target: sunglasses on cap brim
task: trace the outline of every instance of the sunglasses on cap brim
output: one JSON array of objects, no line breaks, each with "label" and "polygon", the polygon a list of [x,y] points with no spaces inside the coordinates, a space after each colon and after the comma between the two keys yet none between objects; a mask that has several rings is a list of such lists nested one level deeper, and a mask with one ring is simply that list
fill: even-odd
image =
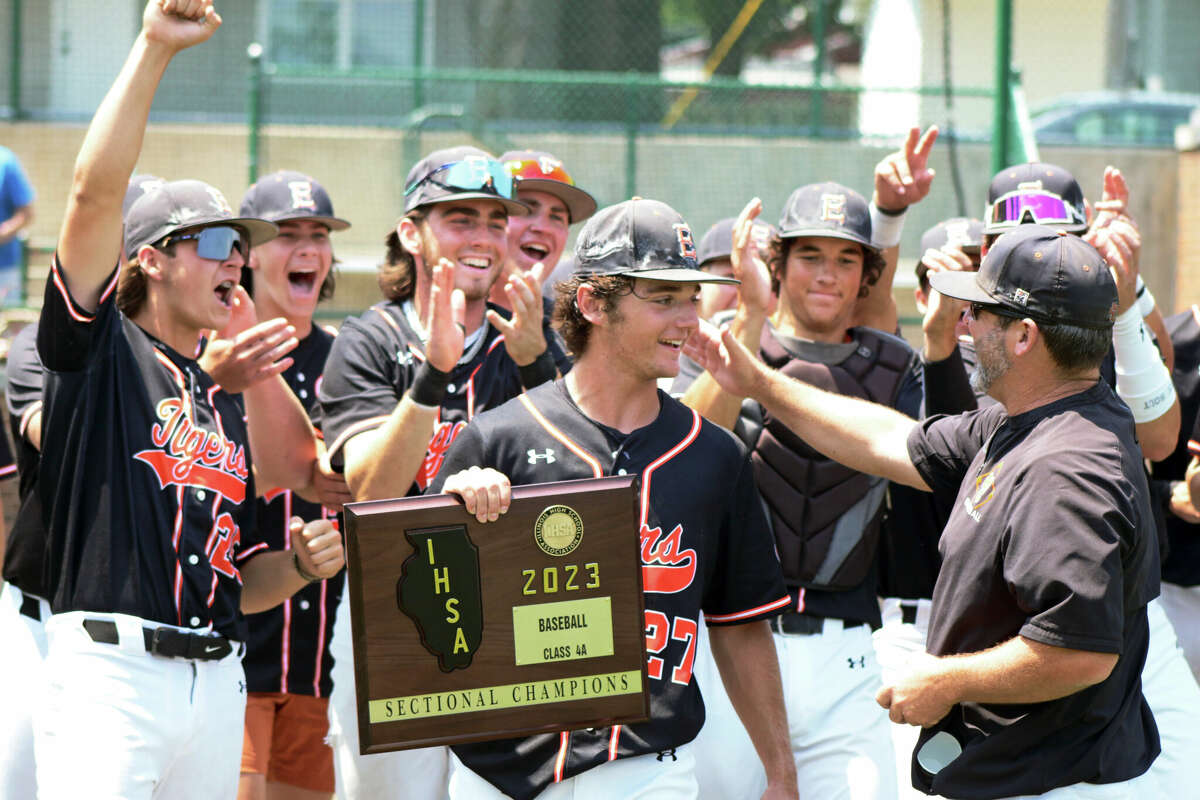
[{"label": "sunglasses on cap brim", "polygon": [[196,251],[201,258],[220,261],[227,260],[235,247],[244,258],[248,255],[248,238],[244,232],[234,226],[212,226],[188,233],[166,236],[157,247],[162,248],[181,241],[195,240],[197,244]]},{"label": "sunglasses on cap brim", "polygon": [[481,157],[468,157],[467,159],[442,165],[406,188],[405,195],[410,195],[425,183],[431,183],[451,191],[481,191],[508,199],[513,199],[514,179],[501,163],[495,160]]},{"label": "sunglasses on cap brim", "polygon": [[560,162],[544,159],[508,160],[504,165],[510,174],[519,181],[528,179],[545,180],[550,180],[574,186],[575,182],[562,166]]},{"label": "sunglasses on cap brim", "polygon": [[996,200],[991,206],[988,213],[988,223],[991,228],[1002,227],[1014,227],[1023,223],[1081,225],[1086,223],[1083,212],[1060,196],[1049,192],[1037,190],[1020,190],[1005,194]]}]

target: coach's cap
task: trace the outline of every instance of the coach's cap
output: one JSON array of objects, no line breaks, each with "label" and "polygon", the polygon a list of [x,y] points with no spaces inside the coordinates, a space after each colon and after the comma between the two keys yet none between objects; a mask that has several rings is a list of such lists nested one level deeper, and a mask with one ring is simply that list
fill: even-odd
[{"label": "coach's cap", "polygon": [[151,189],[164,185],[167,181],[157,176],[146,173],[133,175],[129,181],[122,205],[122,217],[125,218],[133,204],[144,194]]},{"label": "coach's cap", "polygon": [[[720,259],[730,259],[733,247],[733,230],[737,218],[728,217],[713,224],[701,239],[697,249],[697,264],[702,268],[710,262]],[[760,252],[765,256],[771,238],[775,232],[774,226],[760,220],[755,220],[751,234]]]},{"label": "coach's cap", "polygon": [[596,211],[597,203],[589,193],[577,187],[571,175],[566,171],[561,160],[546,151],[516,150],[501,154],[500,160],[509,172],[517,181],[517,194],[523,188],[547,193],[559,199],[566,205],[571,223],[580,222],[588,218]]},{"label": "coach's cap", "polygon": [[807,236],[838,238],[856,242],[875,251],[879,249],[871,242],[872,230],[868,204],[862,195],[847,187],[833,182],[824,182],[800,187],[793,192],[785,205],[779,225],[779,237],[784,238]]},{"label": "coach's cap", "polygon": [[520,216],[529,213],[529,208],[515,199],[515,180],[502,164],[487,152],[471,146],[461,146],[433,152],[420,161],[409,171],[405,185],[405,213],[426,205],[458,200],[483,199],[499,201],[510,215]]},{"label": "coach's cap", "polygon": [[575,249],[575,275],[617,275],[665,281],[738,283],[736,279],[720,277],[698,269],[695,244],[689,226],[674,209],[662,202],[636,197],[598,211],[589,219],[579,234]]},{"label": "coach's cap", "polygon": [[1000,236],[988,251],[978,272],[943,271],[930,274],[931,285],[944,295],[969,302],[1001,307],[996,312],[1011,316],[1028,317],[1048,324],[1065,324],[1094,329],[1106,329],[1114,323],[1117,306],[1117,290],[1107,264],[1097,250],[1082,239],[1062,230],[1040,225],[1021,225]]},{"label": "coach's cap", "polygon": [[131,205],[125,219],[126,258],[133,258],[141,246],[154,243],[179,230],[222,224],[236,225],[247,232],[252,247],[273,239],[279,233],[276,225],[263,219],[247,216],[237,217],[224,196],[217,188],[198,180],[179,180],[152,187]]},{"label": "coach's cap", "polygon": [[351,227],[349,222],[335,215],[331,199],[325,189],[311,177],[299,172],[282,170],[263,177],[248,189],[241,202],[239,211],[244,216],[262,218],[274,223],[290,220],[312,220],[324,224],[332,231],[340,231]]},{"label": "coach's cap", "polygon": [[1081,233],[1088,229],[1083,192],[1075,177],[1062,167],[1042,162],[1032,162],[1004,168],[992,178],[988,193],[988,205],[985,211],[985,234],[1000,233],[1021,224],[1040,224],[1062,229],[1072,233]]}]

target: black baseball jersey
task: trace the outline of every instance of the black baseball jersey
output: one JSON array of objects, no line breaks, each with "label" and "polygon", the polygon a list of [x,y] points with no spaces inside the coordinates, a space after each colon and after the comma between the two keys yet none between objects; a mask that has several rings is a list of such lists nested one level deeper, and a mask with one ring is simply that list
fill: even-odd
[{"label": "black baseball jersey", "polygon": [[459,436],[429,491],[437,493],[448,476],[474,465],[496,468],[518,485],[627,474],[640,475],[640,522],[652,719],[644,724],[546,734],[518,739],[455,746],[455,753],[467,766],[513,798],[532,798],[550,784],[618,758],[665,751],[693,740],[705,719],[701,690],[691,676],[700,610],[710,626],[744,623],[771,617],[789,603],[745,448],[726,432],[660,391],[661,411],[653,423],[625,435],[586,417],[571,400],[563,380],[539,387],[474,420]]},{"label": "black baseball jersey", "polygon": [[46,537],[42,521],[40,501],[35,490],[40,453],[26,438],[25,433],[32,417],[41,411],[44,371],[36,349],[37,323],[25,326],[11,341],[6,369],[6,399],[9,416],[9,428],[16,448],[20,504],[8,537],[2,577],[26,593],[46,598],[49,594],[43,583]]},{"label": "black baseball jersey", "polygon": [[[420,363],[424,361],[424,344],[410,317],[416,315],[411,301],[382,301],[358,317],[345,320],[330,354],[320,393],[322,426],[333,466],[343,466],[343,444],[352,436],[377,428],[386,421],[412,383]],[[481,411],[498,406],[523,391],[518,368],[505,349],[503,335],[487,322],[467,339],[463,357],[453,369],[434,432],[409,494],[423,492],[437,473],[449,447],[468,421]],[[557,336],[544,317],[542,330],[560,373],[565,374],[571,366]],[[507,317],[509,313],[489,303],[489,307]]]},{"label": "black baseball jersey", "polygon": [[[773,336],[791,360],[836,367],[856,357],[863,345],[861,340],[867,336],[884,338],[895,345],[896,353],[902,353],[901,376],[894,396],[881,400],[914,418],[919,414],[922,393],[920,361],[910,347],[901,340],[878,331],[851,329],[845,342],[834,344],[804,340],[785,335],[769,326],[763,334]],[[870,552],[863,580],[847,590],[834,591],[791,585],[792,611],[868,624],[877,629],[881,623],[878,599],[879,563],[876,552]],[[749,442],[758,442],[767,414],[756,402],[746,402],[737,425],[738,434]],[[796,529],[808,523],[808,517],[821,517],[824,525],[838,518],[830,512],[828,503],[810,502],[809,507],[814,511],[802,517],[803,512],[796,510]],[[807,474],[794,476],[789,486],[799,495]],[[672,387],[672,391],[686,391],[686,385],[678,378]],[[792,509],[775,509],[776,514],[790,514]],[[808,461],[796,468],[805,471]],[[872,510],[866,522],[875,518]],[[779,468],[788,468],[781,461]],[[874,368],[885,368],[881,363]]]},{"label": "black baseball jersey", "polygon": [[244,619],[240,612],[241,580],[238,565],[267,547],[256,535],[253,476],[244,413],[238,402],[213,382],[192,357],[178,353],[126,318],[115,306],[115,269],[93,314],[79,306],[70,296],[66,279],[56,259],[47,285],[37,338],[38,353],[46,369],[43,416],[43,443],[37,486],[48,536],[46,571],[52,612],[95,611],[129,614],[152,621],[216,632],[239,641],[245,638]]},{"label": "black baseball jersey", "polygon": [[1200,429],[1193,429],[1192,422],[1200,417],[1200,311],[1194,307],[1165,319],[1165,325],[1174,347],[1175,359],[1172,377],[1180,403],[1181,419],[1179,438],[1176,448],[1166,459],[1152,464],[1152,490],[1163,514],[1169,545],[1163,561],[1162,580],[1181,586],[1200,586],[1200,526],[1183,520],[1169,510],[1171,481],[1183,480],[1192,455],[1200,454]]},{"label": "black baseball jersey", "polygon": [[[328,697],[332,689],[331,671],[332,659],[328,651],[337,608],[344,586],[344,573],[333,578],[310,583],[275,608],[246,616],[249,635],[243,663],[248,690],[252,692],[273,692]],[[257,517],[261,537],[272,550],[291,549],[288,521],[295,515],[307,522],[324,518],[334,520],[337,515],[287,489],[271,488],[258,501]],[[311,331],[290,354],[294,363],[282,375],[310,415],[316,406],[316,394],[334,336],[314,324]]]},{"label": "black baseball jersey", "polygon": [[938,725],[921,730],[917,750],[939,731],[947,731],[960,742],[964,751],[934,776],[913,760],[913,784],[924,791],[953,798],[989,798],[1040,794],[1052,788],[1080,782],[1112,783],[1142,775],[1160,751],[1157,729],[1140,687],[1148,640],[1146,604],[1158,594],[1157,543],[1148,489],[1130,412],[1106,384],[1098,382],[1089,389],[1010,418],[999,405],[955,417],[933,417],[914,428],[907,446],[914,464],[934,492],[956,498],[940,543],[943,561],[934,594],[927,650],[938,656],[979,652],[1019,636],[1048,645],[1121,656],[1106,680],[1055,701],[1017,704],[969,703],[956,705]]}]

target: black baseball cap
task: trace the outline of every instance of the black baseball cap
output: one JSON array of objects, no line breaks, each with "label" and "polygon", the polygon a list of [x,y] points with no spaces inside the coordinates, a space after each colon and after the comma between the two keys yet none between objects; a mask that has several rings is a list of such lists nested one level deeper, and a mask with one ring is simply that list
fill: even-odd
[{"label": "black baseball cap", "polygon": [[499,159],[512,176],[517,180],[517,194],[523,188],[547,193],[559,199],[567,206],[570,223],[580,222],[590,217],[596,210],[597,204],[592,195],[576,186],[574,180],[564,167],[562,161],[546,151],[524,150],[514,150],[502,154]]},{"label": "black baseball cap", "polygon": [[736,279],[720,277],[698,269],[695,246],[690,228],[679,213],[666,204],[659,201],[636,197],[598,211],[586,222],[579,235],[575,248],[575,275],[617,275],[665,281],[739,283]]},{"label": "black baseball cap", "polygon": [[[736,217],[728,217],[715,222],[703,236],[697,248],[697,264],[702,268],[711,261],[731,258],[733,246],[733,231],[736,221]],[[757,218],[753,225],[752,236],[761,238],[758,243],[760,250],[764,249],[766,244],[775,232],[775,227]]]},{"label": "black baseball cap", "polygon": [[880,250],[871,242],[872,230],[868,205],[863,196],[848,187],[832,182],[824,182],[800,187],[793,191],[784,208],[779,225],[779,235],[782,239],[806,236],[840,238],[858,243],[876,252]]},{"label": "black baseball cap", "polygon": [[126,217],[133,204],[144,194],[151,189],[166,184],[165,179],[148,173],[135,174],[130,178],[123,201],[122,210],[122,218]]},{"label": "black baseball cap", "polygon": [[244,216],[261,218],[274,223],[290,220],[313,220],[326,225],[332,231],[340,231],[351,227],[349,222],[335,215],[331,199],[325,189],[311,177],[300,172],[281,170],[261,178],[248,189],[241,202],[239,211]]},{"label": "black baseball cap", "polygon": [[126,257],[132,259],[143,245],[153,244],[177,231],[221,224],[238,226],[248,233],[251,248],[274,238],[278,232],[277,226],[266,220],[250,216],[236,216],[222,193],[213,186],[198,180],[180,180],[153,186],[130,206],[125,219]]},{"label": "black baseball cap", "polygon": [[420,161],[409,171],[405,185],[405,213],[426,205],[458,200],[483,199],[499,201],[510,215],[521,216],[529,213],[529,207],[515,199],[515,181],[502,164],[487,152],[471,146],[461,146],[435,151]]},{"label": "black baseball cap", "polygon": [[1031,162],[1005,168],[994,176],[988,189],[988,204],[984,216],[986,234],[1000,233],[1021,224],[1041,224],[1075,233],[1082,233],[1088,228],[1083,192],[1078,182],[1070,172],[1059,166],[1041,162]]},{"label": "black baseball cap", "polygon": [[936,290],[949,297],[999,307],[1008,313],[1050,324],[1066,324],[1095,329],[1110,328],[1114,321],[1117,307],[1117,290],[1107,264],[1097,250],[1082,239],[1063,230],[1035,224],[1018,226],[1001,235],[990,248],[978,272],[943,271],[930,274],[930,282]]},{"label": "black baseball cap", "polygon": [[981,251],[984,229],[984,223],[979,219],[964,217],[954,217],[938,223],[924,232],[920,240],[920,248],[922,253],[929,249],[938,250],[948,246],[957,246],[968,254]]},{"label": "black baseball cap", "polygon": [[984,226],[982,221],[974,218],[954,217],[938,223],[924,232],[920,240],[920,256],[914,269],[919,281],[924,278],[929,269],[922,259],[927,250],[940,250],[948,246],[956,246],[969,255],[976,255],[981,251]]}]

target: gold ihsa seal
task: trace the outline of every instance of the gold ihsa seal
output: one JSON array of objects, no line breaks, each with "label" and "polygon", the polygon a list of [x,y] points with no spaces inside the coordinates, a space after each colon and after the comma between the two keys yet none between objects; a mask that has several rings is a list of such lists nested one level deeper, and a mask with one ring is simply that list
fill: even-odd
[{"label": "gold ihsa seal", "polygon": [[536,521],[534,531],[535,541],[542,550],[549,555],[559,557],[568,555],[576,549],[583,537],[583,523],[576,511],[566,505],[554,505],[548,507],[541,512]]}]

